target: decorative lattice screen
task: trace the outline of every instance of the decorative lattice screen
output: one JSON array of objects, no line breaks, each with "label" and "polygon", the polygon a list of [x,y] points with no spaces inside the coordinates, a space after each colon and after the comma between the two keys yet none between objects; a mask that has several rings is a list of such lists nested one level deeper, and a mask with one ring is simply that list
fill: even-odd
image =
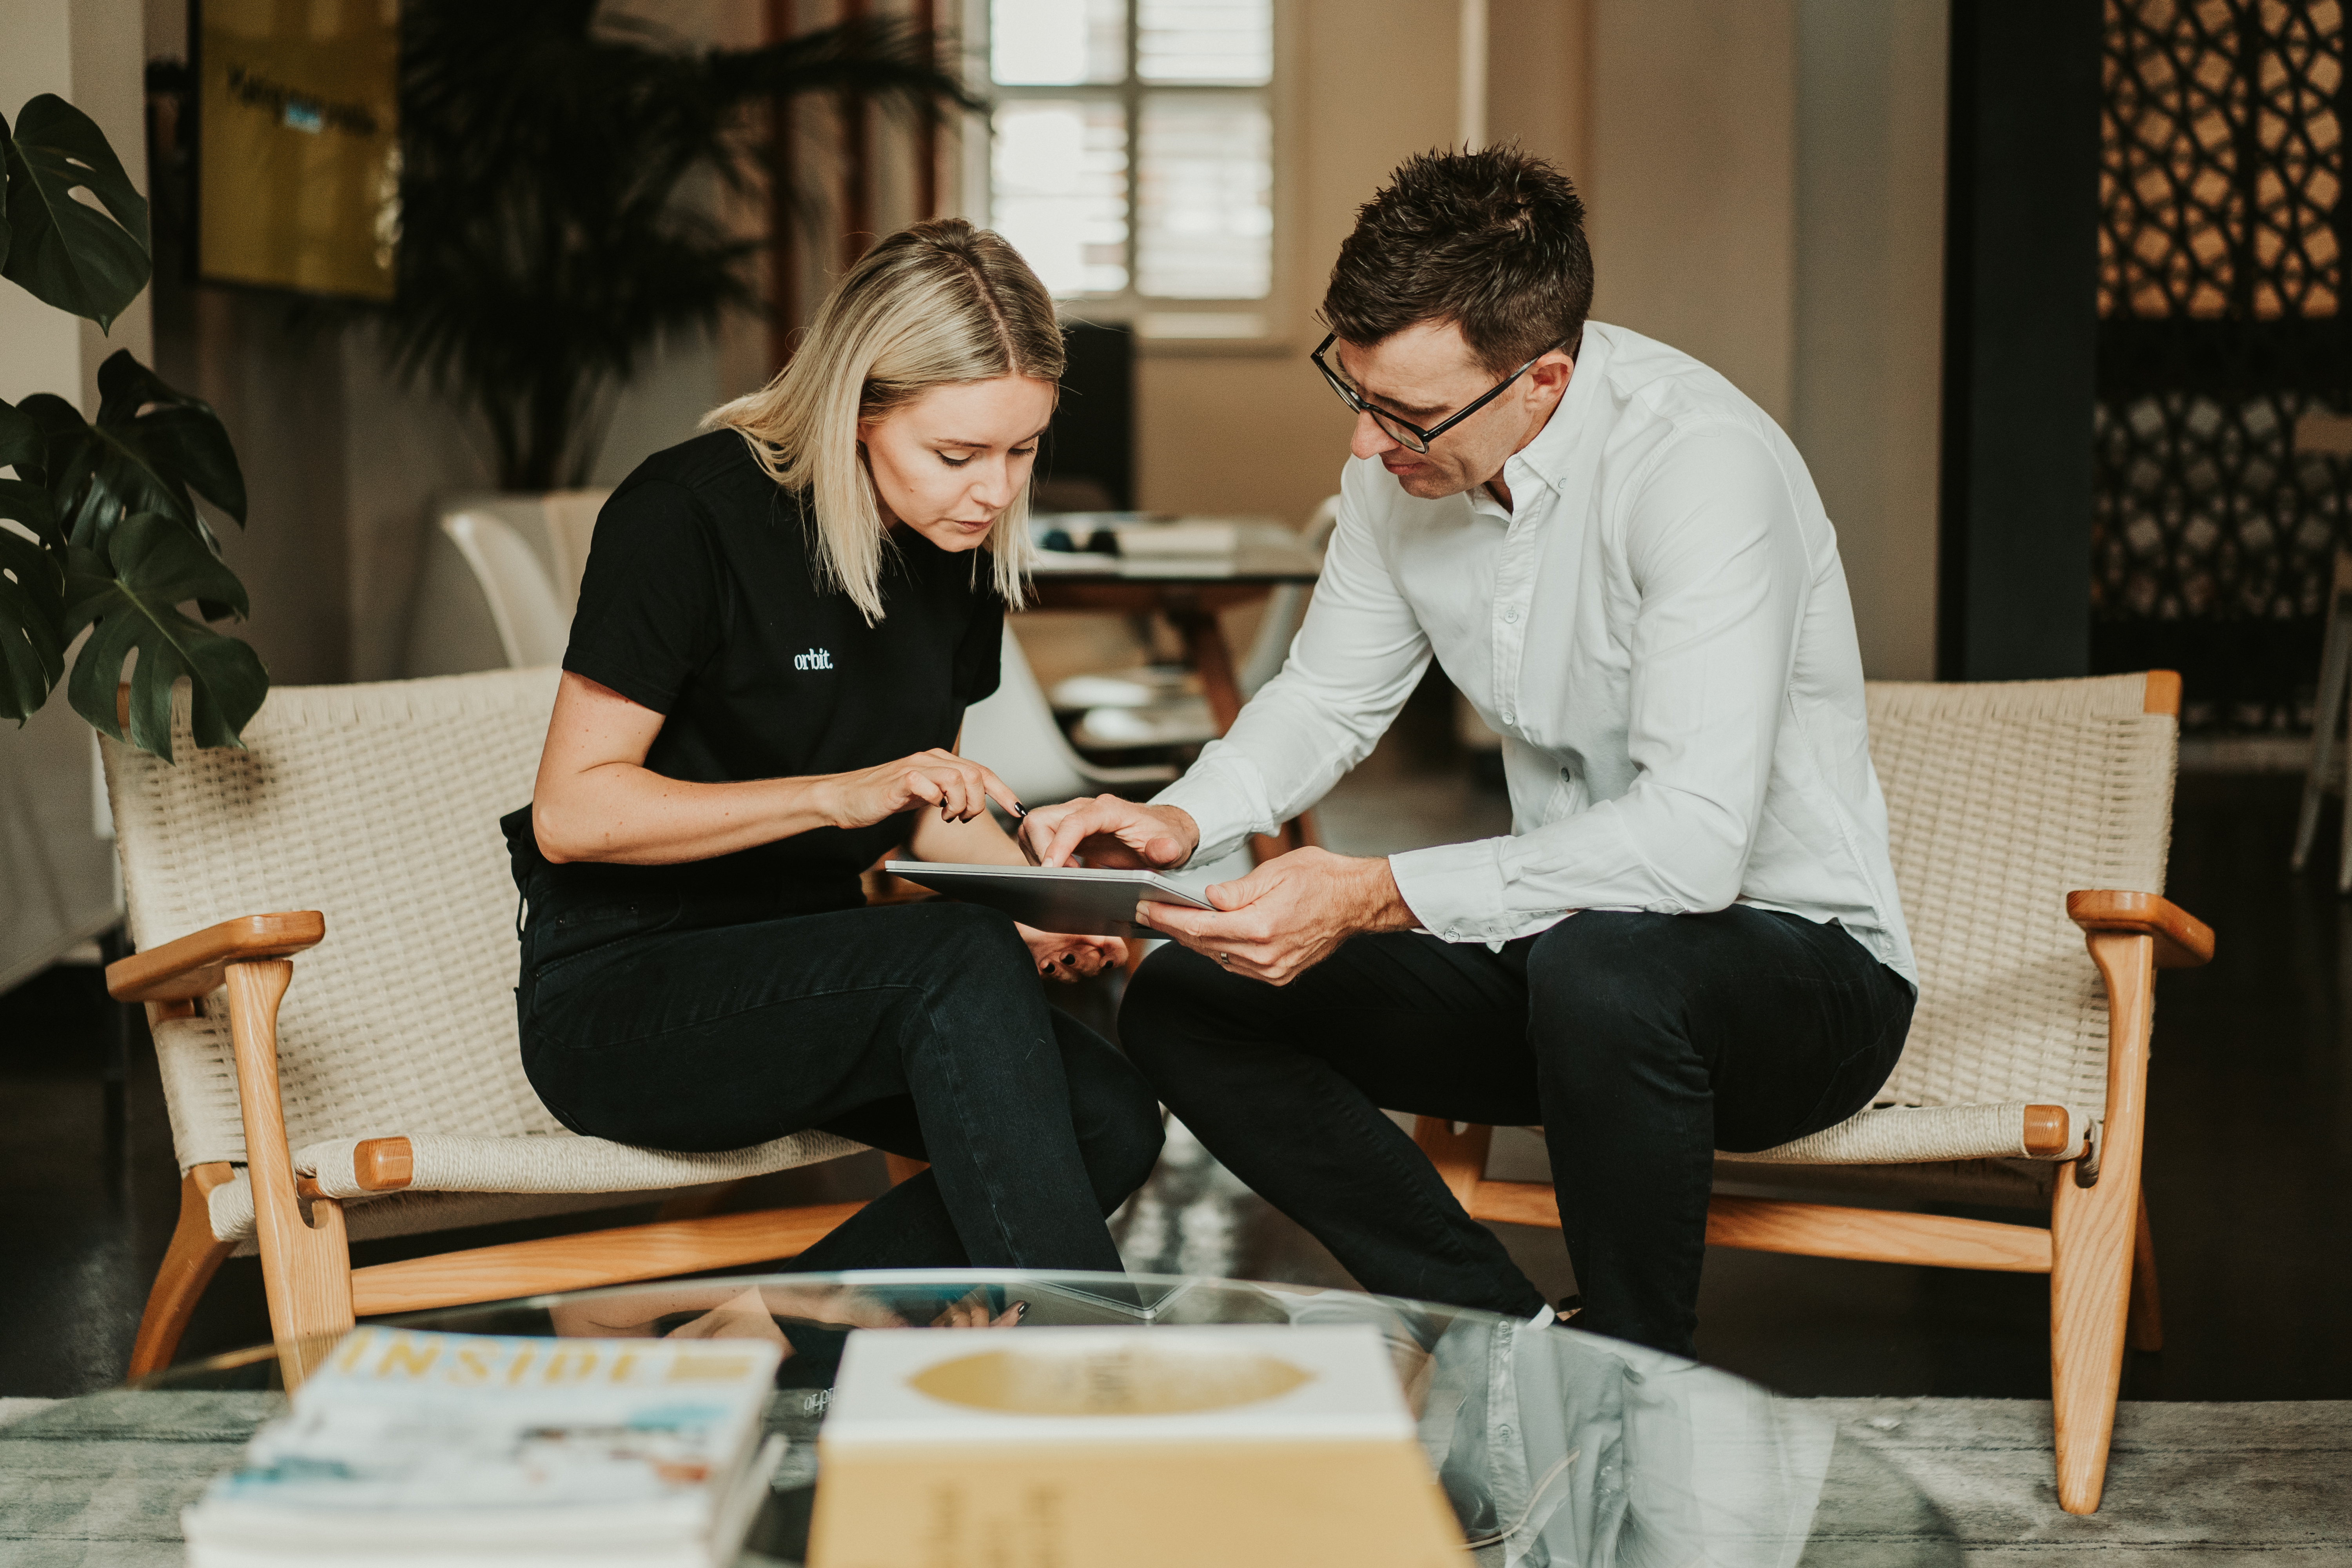
[{"label": "decorative lattice screen", "polygon": [[2345,281],[2344,127],[2347,118],[2343,0],[2105,0],[2099,275],[2100,327],[2093,578],[2095,667],[2108,670],[2170,665],[2188,674],[2189,721],[2199,728],[2267,729],[2306,724],[2332,552],[2352,539],[2345,505],[2352,462],[2352,426],[2334,416],[2352,406],[2352,362],[2341,303]]}]

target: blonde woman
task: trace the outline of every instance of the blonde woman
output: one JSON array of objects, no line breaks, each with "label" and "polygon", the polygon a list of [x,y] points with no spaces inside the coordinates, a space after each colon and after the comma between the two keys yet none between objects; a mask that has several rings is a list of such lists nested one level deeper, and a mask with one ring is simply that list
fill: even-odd
[{"label": "blonde woman", "polygon": [[994,234],[943,220],[895,234],[866,254],[819,308],[795,360],[766,389],[714,411],[710,433],[649,458],[600,513],[531,805],[503,820],[528,914],[518,995],[525,1068],[550,1110],[578,1132],[677,1152],[735,1149],[814,1127],[931,1163],[803,1256],[804,1268],[961,1266],[1118,1269],[1103,1218],[1148,1175],[1161,1142],[1155,1099],[1115,1047],[1046,1004],[1038,977],[1091,974],[1125,956],[1117,939],[1039,933],[974,905],[863,906],[858,872],[898,844],[923,859],[1025,864],[985,807],[1023,808],[999,778],[953,751],[965,708],[995,689],[1003,614],[1021,593],[1028,480],[1065,360],[1051,299],[1015,252]]}]

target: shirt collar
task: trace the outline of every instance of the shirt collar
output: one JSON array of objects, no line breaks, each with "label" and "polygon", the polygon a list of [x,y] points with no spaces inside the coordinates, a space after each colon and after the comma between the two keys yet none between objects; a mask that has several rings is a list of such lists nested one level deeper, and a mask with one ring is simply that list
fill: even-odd
[{"label": "shirt collar", "polygon": [[1523,513],[1538,488],[1557,494],[1596,400],[1603,343],[1589,324],[1569,385],[1542,430],[1524,447],[1507,459],[1501,478],[1513,497],[1513,508],[1507,511],[1482,483],[1468,493],[1473,510],[1506,522]]}]

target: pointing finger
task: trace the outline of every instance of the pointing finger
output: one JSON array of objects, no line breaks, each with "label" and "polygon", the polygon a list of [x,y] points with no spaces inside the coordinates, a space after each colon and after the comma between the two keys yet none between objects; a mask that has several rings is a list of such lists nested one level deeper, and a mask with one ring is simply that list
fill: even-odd
[{"label": "pointing finger", "polygon": [[1027,809],[1009,784],[986,766],[966,758],[962,760],[975,772],[978,788],[1018,821],[1027,816]]},{"label": "pointing finger", "polygon": [[1089,805],[1074,810],[1062,818],[1040,859],[1042,865],[1055,867],[1065,865],[1091,831],[1094,809]]}]

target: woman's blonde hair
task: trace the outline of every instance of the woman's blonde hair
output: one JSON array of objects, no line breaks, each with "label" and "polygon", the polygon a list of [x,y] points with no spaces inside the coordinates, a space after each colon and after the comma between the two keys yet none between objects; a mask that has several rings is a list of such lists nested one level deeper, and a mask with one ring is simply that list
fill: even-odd
[{"label": "woman's blonde hair", "polygon": [[[879,578],[887,541],[872,482],[859,450],[857,425],[902,405],[933,386],[1018,376],[1057,383],[1065,368],[1065,346],[1050,296],[1017,252],[999,236],[957,218],[924,222],[883,239],[860,258],[819,306],[792,362],[762,390],[724,405],[705,417],[706,427],[729,426],[741,434],[760,465],[782,487],[809,491],[819,581],[846,593],[871,625],[884,618]],[[1025,486],[994,522],[984,542],[993,561],[993,587],[1008,605],[1019,605],[1033,551],[1027,532],[1028,491]]]}]

